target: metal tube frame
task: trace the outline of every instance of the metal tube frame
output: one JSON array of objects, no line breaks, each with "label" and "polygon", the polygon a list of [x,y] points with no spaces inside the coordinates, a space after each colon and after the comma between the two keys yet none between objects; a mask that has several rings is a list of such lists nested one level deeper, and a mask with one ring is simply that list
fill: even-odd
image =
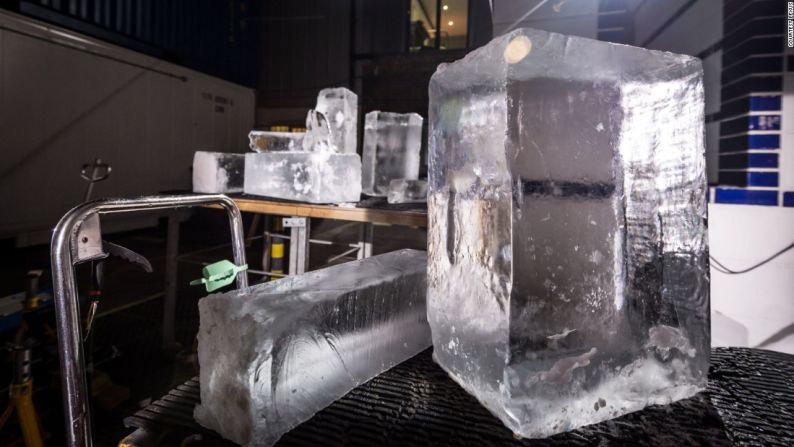
[{"label": "metal tube frame", "polygon": [[[240,210],[233,200],[224,195],[178,195],[174,196],[154,196],[131,199],[104,199],[81,204],[66,213],[55,227],[51,244],[51,265],[53,277],[53,287],[64,401],[64,415],[66,420],[67,444],[72,447],[93,445],[92,430],[87,388],[79,306],[74,274],[74,255],[71,248],[71,240],[83,222],[95,213],[99,215],[181,208],[212,204],[222,205],[229,216],[233,246],[234,261],[239,265],[245,264],[244,235]],[[237,275],[237,288],[247,287],[248,281],[246,274]]]}]

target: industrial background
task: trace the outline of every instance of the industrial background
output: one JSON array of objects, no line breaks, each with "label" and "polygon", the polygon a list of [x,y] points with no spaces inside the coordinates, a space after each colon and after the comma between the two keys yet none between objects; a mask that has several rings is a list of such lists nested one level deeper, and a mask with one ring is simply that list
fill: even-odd
[{"label": "industrial background", "polygon": [[[250,129],[300,129],[321,88],[346,87],[359,94],[359,128],[369,111],[417,112],[427,118],[429,80],[439,63],[453,61],[511,29],[528,27],[701,57],[705,73],[707,170],[710,187],[709,230],[711,254],[720,265],[711,269],[713,327],[731,328],[712,337],[717,344],[766,348],[794,354],[794,251],[783,252],[772,262],[762,262],[794,241],[794,51],[785,45],[786,2],[776,0],[189,0],[0,0],[0,203],[0,299],[23,297],[29,270],[42,269],[41,289],[49,287],[49,241],[58,218],[84,199],[87,186],[80,169],[98,159],[112,166],[112,175],[94,187],[93,197],[125,197],[191,190],[191,164],[194,151],[245,152]],[[96,366],[106,372],[108,411],[100,413],[100,445],[114,445],[128,430],[121,423],[123,417],[191,375],[191,361],[163,344],[161,329],[167,217],[166,213],[103,220],[103,232],[151,259],[155,273],[148,276],[131,265],[112,265],[107,274],[108,305],[100,309],[94,342]],[[202,252],[203,247],[224,243],[228,238],[224,220],[208,210],[178,215],[183,222],[180,252],[196,252],[192,262],[180,262],[175,343],[189,348],[197,330],[196,300],[204,294],[186,284],[200,275],[201,261],[218,259],[218,254]],[[34,363],[43,423],[54,445],[59,445],[62,425],[56,372],[57,354],[50,346]],[[375,251],[424,246],[424,230],[375,231]],[[336,239],[356,238],[355,229],[318,221],[312,232]],[[2,363],[0,389],[10,380],[11,366]],[[13,334],[12,327],[0,323],[6,342]],[[255,258],[262,247],[259,241],[249,247]],[[77,270],[82,282],[88,281],[88,271]],[[734,272],[746,266],[755,267],[742,275]]]}]

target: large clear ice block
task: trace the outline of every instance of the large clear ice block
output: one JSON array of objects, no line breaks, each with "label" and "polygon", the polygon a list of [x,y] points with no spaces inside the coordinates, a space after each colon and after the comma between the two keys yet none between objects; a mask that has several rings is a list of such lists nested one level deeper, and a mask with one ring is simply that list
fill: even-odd
[{"label": "large clear ice block", "polygon": [[199,301],[200,323],[198,338],[201,403],[195,410],[196,421],[235,442],[249,446],[265,446],[273,444],[284,434],[357,386],[431,346],[430,331],[426,318],[426,252],[412,250],[401,250],[225,293],[211,295]]},{"label": "large clear ice block", "polygon": [[363,190],[365,194],[376,196],[387,196],[390,181],[396,179],[417,179],[419,174],[421,139],[423,118],[415,113],[402,114],[388,112],[374,111],[366,114],[365,123],[362,163]]},{"label": "large clear ice block", "polygon": [[249,134],[249,146],[252,151],[259,152],[290,151],[298,151],[302,150],[304,137],[305,133],[301,132],[284,132],[262,131],[251,131]]},{"label": "large clear ice block", "polygon": [[200,193],[239,193],[243,191],[244,160],[244,154],[238,154],[201,151],[196,151],[194,155],[192,176],[193,192]]},{"label": "large clear ice block", "polygon": [[335,203],[358,202],[361,194],[361,162],[358,154],[342,154],[327,152],[264,152],[245,154],[245,171],[244,192],[248,194],[315,203]]},{"label": "large clear ice block", "polygon": [[395,179],[390,182],[387,198],[387,202],[391,204],[404,203],[425,203],[427,200],[427,181],[421,180]]},{"label": "large clear ice block", "polygon": [[[307,120],[307,138],[304,142],[304,149],[314,151],[330,150],[340,153],[357,154],[357,137],[358,99],[356,94],[345,88],[327,88],[319,92],[315,109],[310,111]],[[330,148],[325,144],[326,134],[330,130]],[[313,114],[318,111],[320,115]]]},{"label": "large clear ice block", "polygon": [[428,318],[433,332],[434,358],[456,380],[514,432],[525,437],[543,437],[631,412],[652,404],[663,404],[691,396],[706,387],[709,358],[709,293],[704,144],[704,100],[701,63],[696,58],[522,28],[498,38],[455,63],[440,66],[430,81],[430,117]]}]

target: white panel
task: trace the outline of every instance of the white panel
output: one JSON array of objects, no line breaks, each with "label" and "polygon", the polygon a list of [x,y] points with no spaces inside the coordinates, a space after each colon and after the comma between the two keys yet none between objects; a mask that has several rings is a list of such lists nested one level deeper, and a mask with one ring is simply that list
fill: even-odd
[{"label": "white panel", "polygon": [[[3,155],[0,159],[0,199],[7,211],[0,214],[0,237],[51,229],[63,213],[82,200],[86,185],[79,175],[81,165],[99,157],[114,167],[110,179],[95,186],[95,196],[134,196],[178,189],[188,191],[190,187],[190,167],[193,152],[202,146],[220,151],[244,151],[247,131],[254,126],[254,94],[252,90],[99,41],[58,29],[60,41],[69,40],[80,48],[71,48],[46,41],[54,37],[53,28],[15,14],[2,12],[0,16],[0,25],[9,30],[0,31],[0,137]],[[214,111],[213,100],[201,105],[194,97],[204,90],[231,100],[222,114]],[[155,68],[157,72],[91,54],[98,53],[141,66]]]},{"label": "white panel", "polygon": [[[748,329],[748,341],[750,346],[756,346],[788,326],[794,324],[794,303],[791,292],[794,288],[794,249],[761,267],[745,274],[729,275],[711,269],[711,305],[713,309],[738,322]],[[794,241],[794,209],[780,207],[709,204],[709,235],[711,256],[735,271],[758,263]],[[763,347],[794,354],[794,335],[789,335],[786,339]]]}]

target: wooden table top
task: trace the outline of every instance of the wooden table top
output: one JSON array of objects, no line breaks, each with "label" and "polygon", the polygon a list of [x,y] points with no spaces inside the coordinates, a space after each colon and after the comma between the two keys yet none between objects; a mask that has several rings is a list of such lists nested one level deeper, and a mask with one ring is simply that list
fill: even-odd
[{"label": "wooden table top", "polygon": [[275,201],[262,198],[251,198],[231,197],[242,212],[288,216],[318,218],[370,223],[388,225],[396,225],[416,227],[427,227],[427,212],[422,210],[399,210],[380,208],[365,208],[347,207],[335,205]]}]

